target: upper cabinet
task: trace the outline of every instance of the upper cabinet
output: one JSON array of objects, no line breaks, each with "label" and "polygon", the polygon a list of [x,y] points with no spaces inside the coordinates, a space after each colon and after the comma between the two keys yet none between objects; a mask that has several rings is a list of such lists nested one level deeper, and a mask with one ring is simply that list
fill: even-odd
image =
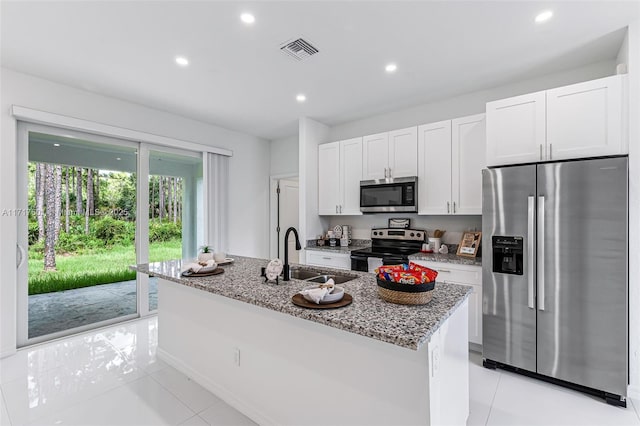
[{"label": "upper cabinet", "polygon": [[347,140],[319,145],[318,150],[319,157],[318,168],[318,215],[361,215],[359,199],[359,187],[362,174],[362,137]]},{"label": "upper cabinet", "polygon": [[417,163],[415,155],[417,151],[417,126],[403,129],[366,136],[362,140],[363,151],[362,164],[363,170],[362,179],[366,180],[415,176],[417,175]]},{"label": "upper cabinet", "polygon": [[486,136],[487,140],[486,149],[487,166],[509,164],[515,164],[539,161],[543,160],[545,141],[545,92],[543,91],[487,103],[486,108]]},{"label": "upper cabinet", "polygon": [[482,171],[486,166],[486,124],[485,113],[452,120],[452,165],[451,169],[452,175],[452,210],[454,214],[482,214]]},{"label": "upper cabinet", "polygon": [[486,159],[489,166],[624,154],[628,153],[623,120],[626,100],[624,87],[626,83],[626,75],[617,75],[600,79],[487,103],[487,142]]},{"label": "upper cabinet", "polygon": [[481,196],[482,192],[481,171],[485,166],[485,114],[470,116],[418,126],[418,192],[419,214],[482,214]]},{"label": "upper cabinet", "polygon": [[628,152],[623,135],[623,93],[622,89],[624,76],[618,75],[610,77],[559,88],[547,91],[546,97],[547,115],[547,135],[548,159],[553,160],[623,154]]}]

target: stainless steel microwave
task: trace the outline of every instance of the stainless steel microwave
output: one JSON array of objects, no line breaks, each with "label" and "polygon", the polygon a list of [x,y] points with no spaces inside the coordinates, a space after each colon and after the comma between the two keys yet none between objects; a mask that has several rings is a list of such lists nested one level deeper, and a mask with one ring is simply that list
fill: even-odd
[{"label": "stainless steel microwave", "polygon": [[362,181],[360,183],[360,210],[364,213],[412,212],[418,212],[417,185],[418,181],[417,177],[404,177]]}]

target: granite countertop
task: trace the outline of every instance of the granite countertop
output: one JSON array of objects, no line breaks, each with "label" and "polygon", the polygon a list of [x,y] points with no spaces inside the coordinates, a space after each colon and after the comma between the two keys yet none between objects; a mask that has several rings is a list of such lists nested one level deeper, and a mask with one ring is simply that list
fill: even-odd
[{"label": "granite countertop", "polygon": [[340,253],[349,254],[353,251],[372,247],[370,244],[364,244],[362,245],[354,245],[343,247],[339,246],[333,247],[325,245],[326,246],[308,246],[304,248],[307,250],[314,251],[318,251]]},{"label": "granite countertop", "polygon": [[186,278],[181,276],[182,260],[176,260],[133,266],[135,270],[184,285],[297,317],[414,350],[418,350],[470,294],[471,287],[453,284],[436,283],[432,300],[426,305],[416,306],[392,304],[379,298],[374,274],[362,272],[294,265],[293,269],[300,267],[318,271],[327,271],[354,276],[354,280],[341,284],[345,291],[353,296],[353,303],[345,308],[325,310],[317,310],[298,307],[291,302],[291,298],[310,283],[294,279],[288,282],[272,283],[265,283],[259,272],[261,267],[267,266],[268,260],[229,255],[235,259],[235,263],[221,266],[226,271],[222,274],[208,277]]},{"label": "granite countertop", "polygon": [[466,265],[478,266],[482,266],[482,258],[473,258],[469,257],[459,256],[454,253],[443,254],[435,253],[417,253],[409,256],[409,260],[419,260],[436,262],[457,264]]}]

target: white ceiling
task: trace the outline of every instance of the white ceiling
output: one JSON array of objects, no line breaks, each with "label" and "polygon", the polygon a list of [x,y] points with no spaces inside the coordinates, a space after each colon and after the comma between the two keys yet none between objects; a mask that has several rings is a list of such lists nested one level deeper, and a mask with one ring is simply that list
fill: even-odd
[{"label": "white ceiling", "polygon": [[[3,66],[63,83],[270,139],[294,134],[299,116],[305,115],[331,125],[485,88],[614,58],[625,34],[622,28],[640,17],[639,1],[435,2],[213,2],[161,1],[1,2],[1,58]],[[301,36],[312,42],[321,52],[305,61],[296,62],[279,51],[280,43]],[[552,8],[555,17],[543,25],[533,23],[536,13]],[[251,28],[239,21],[240,13],[250,10],[257,18]],[[187,56],[192,64],[180,69],[173,60],[176,54]],[[392,76],[384,72],[385,63],[396,61],[399,70]],[[297,104],[295,94],[302,92],[308,96],[306,104]]]}]

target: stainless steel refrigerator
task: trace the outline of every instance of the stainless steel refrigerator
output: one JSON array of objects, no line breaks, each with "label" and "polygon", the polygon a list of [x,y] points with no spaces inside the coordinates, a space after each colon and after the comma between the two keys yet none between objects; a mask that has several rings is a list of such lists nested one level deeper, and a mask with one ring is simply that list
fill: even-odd
[{"label": "stainless steel refrigerator", "polygon": [[494,168],[483,171],[483,356],[486,367],[509,366],[552,379],[589,388],[584,390],[599,391],[611,404],[626,405],[628,377],[628,157],[608,158]]}]

